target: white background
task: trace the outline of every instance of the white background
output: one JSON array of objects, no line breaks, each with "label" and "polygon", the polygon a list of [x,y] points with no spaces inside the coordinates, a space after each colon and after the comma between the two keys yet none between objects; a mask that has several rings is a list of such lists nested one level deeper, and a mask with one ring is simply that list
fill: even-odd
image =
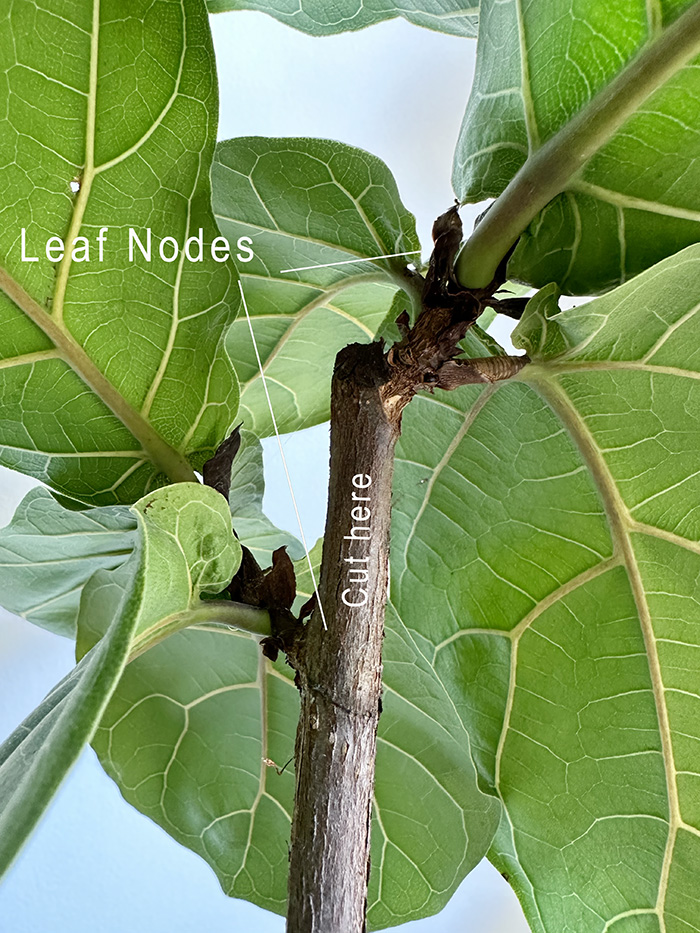
[{"label": "white background", "polygon": [[[364,148],[385,160],[395,175],[405,205],[416,214],[425,254],[429,251],[432,220],[453,203],[450,176],[452,155],[473,74],[475,43],[433,33],[397,20],[354,34],[322,39],[306,37],[258,13],[223,14],[212,19],[219,71],[221,104],[220,138],[249,135],[329,137]],[[0,889],[0,933],[187,933],[203,930],[282,933],[284,921],[247,903],[224,897],[210,867],[125,803],[88,748]],[[0,611],[0,740],[11,732],[73,664],[72,644]],[[469,876],[441,915],[401,927],[407,933],[523,933],[528,929],[511,889],[486,862]],[[322,533],[327,477],[327,430],[323,426],[283,439],[309,542]],[[267,510],[279,524],[297,531],[274,445],[266,444]],[[0,473],[0,526],[7,523],[21,497],[34,483],[4,469]],[[477,213],[466,210],[465,225]]]}]

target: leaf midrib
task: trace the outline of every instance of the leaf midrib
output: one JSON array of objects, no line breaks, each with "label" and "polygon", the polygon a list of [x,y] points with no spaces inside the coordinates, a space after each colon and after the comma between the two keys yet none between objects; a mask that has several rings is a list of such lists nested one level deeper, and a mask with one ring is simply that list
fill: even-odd
[{"label": "leaf midrib", "polygon": [[[196,476],[184,456],[168,444],[156,431],[126,400],[111,382],[103,374],[75,338],[54,320],[39,303],[2,268],[0,268],[0,288],[15,305],[52,341],[61,358],[104,403],[142,445],[154,464],[174,482],[196,482]],[[84,455],[89,458],[90,452],[86,451]]]},{"label": "leaf midrib", "polygon": [[521,73],[521,96],[523,103],[523,113],[528,143],[529,156],[540,147],[540,136],[534,109],[534,103],[531,90],[530,69],[522,6],[523,0],[515,0],[515,4],[517,23]]},{"label": "leaf midrib", "polygon": [[[89,82],[87,101],[85,143],[85,164],[67,235],[65,240],[66,244],[72,244],[79,234],[95,174],[94,160],[99,40],[100,18],[100,0],[93,0],[92,23],[90,43]],[[72,249],[66,249],[60,264],[53,294],[53,318],[60,327],[63,323],[63,314],[65,297],[72,260]]]},{"label": "leaf midrib", "polygon": [[523,371],[523,375],[517,374],[512,380],[528,383],[532,380],[542,378],[544,373],[548,375],[558,375],[573,374],[583,372],[599,372],[632,371],[655,373],[677,377],[700,380],[700,372],[666,365],[646,363],[634,360],[588,361],[579,361],[558,363],[554,361],[543,364],[532,363]]},{"label": "leaf midrib", "polygon": [[577,179],[568,186],[567,191],[576,194],[581,194],[613,205],[623,210],[638,210],[696,222],[700,222],[700,211],[676,206],[658,201],[651,201],[611,189],[581,179]]},{"label": "leaf midrib", "polygon": [[[28,292],[4,269],[0,268],[0,288],[10,299],[54,344],[55,351],[42,351],[13,359],[17,365],[57,358],[62,359],[103,402],[141,444],[154,465],[174,482],[196,481],[196,476],[183,454],[167,443],[142,414],[135,410],[118,390],[103,374],[65,326],[63,317],[65,297],[72,261],[72,249],[67,249],[60,264],[53,295],[51,314],[30,296]],[[143,136],[126,153],[95,167],[95,146],[100,20],[100,0],[93,0],[85,139],[85,164],[65,243],[72,243],[79,234],[95,177],[137,150],[163,120],[179,91],[186,50],[186,23],[183,10],[183,43],[175,88],[164,108]],[[147,397],[146,416],[168,360],[166,352]],[[8,359],[3,365],[12,365]],[[82,456],[91,456],[87,450]]]}]

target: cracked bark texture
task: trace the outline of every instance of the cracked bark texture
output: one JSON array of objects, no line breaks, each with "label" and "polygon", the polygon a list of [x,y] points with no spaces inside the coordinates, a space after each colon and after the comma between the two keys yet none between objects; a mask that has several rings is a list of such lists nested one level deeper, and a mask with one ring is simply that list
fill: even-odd
[{"label": "cracked bark texture", "polygon": [[[418,390],[451,389],[470,383],[490,383],[512,377],[528,362],[527,356],[462,359],[459,343],[484,308],[497,303],[493,297],[501,281],[500,273],[484,290],[465,290],[455,281],[453,261],[461,239],[462,225],[455,205],[437,219],[433,229],[435,247],[426,280],[413,272],[414,285],[422,282],[422,310],[412,328],[406,311],[396,320],[403,338],[385,353],[382,344],[352,345],[338,353],[331,389],[331,451],[329,496],[320,581],[320,597],[328,628],[316,608],[307,626],[279,642],[293,668],[302,700],[295,750],[296,786],[291,838],[287,933],[360,933],[364,932],[369,868],[371,803],[373,795],[377,728],[380,710],[382,667],[381,656],[387,588],[394,449],[399,436],[403,409]],[[350,540],[351,527],[367,523],[351,513],[358,506],[369,509],[369,538]],[[359,589],[350,585],[355,566],[367,571],[366,601],[357,606]],[[350,595],[344,603],[343,592],[350,587]],[[348,558],[367,558],[350,564]]]},{"label": "cracked bark texture", "polygon": [[[395,445],[399,435],[400,409],[394,406],[388,417],[381,397],[389,372],[380,344],[348,346],[337,357],[331,397],[331,453],[329,503],[322,562],[320,595],[328,630],[316,609],[292,658],[302,699],[296,746],[296,791],[291,843],[288,920],[288,933],[357,933],[364,931],[377,728],[381,694],[381,653],[387,592],[391,493]],[[360,601],[358,584],[349,583],[349,568],[367,568],[366,604],[348,607],[341,597],[348,585],[352,590],[346,601]],[[369,524],[370,536],[367,540],[347,540],[353,525]],[[369,522],[355,521],[350,513],[355,507],[370,508]],[[352,478],[371,476],[371,485],[359,489]],[[349,564],[347,557],[367,557],[367,562]],[[370,501],[353,500],[352,491]]]}]

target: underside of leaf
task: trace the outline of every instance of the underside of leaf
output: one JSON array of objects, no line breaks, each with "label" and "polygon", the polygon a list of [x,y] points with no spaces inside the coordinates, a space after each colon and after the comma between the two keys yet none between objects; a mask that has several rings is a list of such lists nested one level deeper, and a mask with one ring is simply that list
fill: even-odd
[{"label": "underside of leaf", "polygon": [[[216,131],[217,101],[212,45],[205,13],[197,0],[155,4],[134,0],[126,14],[106,4],[84,5],[71,21],[60,0],[52,0],[38,12],[32,4],[14,3],[3,31],[10,71],[4,88],[4,122],[0,137],[0,177],[13,196],[0,213],[0,358],[0,462],[33,476],[78,501],[93,504],[131,502],[164,481],[190,480],[228,431],[237,406],[237,383],[223,337],[238,308],[234,266],[213,261],[207,246],[218,233],[211,211],[209,173]],[[51,261],[44,250],[48,238],[59,236],[68,244],[62,261]],[[203,261],[186,260],[185,241],[201,234]],[[130,236],[131,229],[152,252],[147,260]],[[20,230],[24,229],[26,254],[37,261],[23,261]],[[41,99],[43,114],[27,102]],[[70,54],[53,55],[56,47],[70,50]]]},{"label": "underside of leaf", "polygon": [[503,818],[490,856],[517,890],[534,931],[590,933],[622,929],[674,931],[698,929],[698,902],[691,879],[700,864],[697,686],[699,549],[700,525],[695,506],[700,425],[697,360],[700,250],[693,246],[602,299],[578,309],[558,312],[554,294],[532,301],[515,337],[535,360],[512,385],[419,400],[407,411],[397,466],[391,599],[402,621],[448,691],[472,740],[481,780],[503,800]]},{"label": "underside of leaf", "polygon": [[[335,353],[349,343],[371,341],[384,322],[396,291],[410,281],[404,272],[408,262],[419,261],[420,249],[413,216],[403,207],[394,179],[385,164],[365,151],[328,140],[251,137],[226,141],[218,146],[212,176],[216,218],[223,233],[233,242],[243,235],[253,240],[254,260],[240,265],[241,279],[278,428],[287,433],[321,422],[329,417],[330,381]],[[246,319],[240,318],[229,331],[227,345],[241,383],[241,409],[245,426],[262,437],[273,432],[266,396]],[[408,301],[418,301],[414,288]]]},{"label": "underside of leaf", "polygon": [[208,9],[213,13],[235,10],[255,10],[267,13],[284,23],[312,35],[322,36],[361,29],[379,22],[400,16],[417,25],[458,36],[475,37],[477,32],[479,6],[477,2],[466,3],[461,0],[404,0],[398,3],[391,0],[345,0],[331,4],[323,0],[234,0],[208,0]]},{"label": "underside of leaf", "polygon": [[[698,67],[695,59],[656,83],[653,92],[596,152],[597,145],[578,141],[580,151],[563,154],[579,168],[566,183],[566,190],[547,204],[525,231],[509,264],[510,276],[538,287],[555,280],[567,294],[594,295],[624,282],[665,257],[698,240],[700,236],[697,173]],[[588,3],[580,15],[572,15],[569,0],[544,4],[514,0],[499,4],[490,0],[482,4],[476,77],[455,155],[454,184],[460,200],[472,202],[499,196],[521,168],[533,160],[546,144],[592,101],[641,52],[651,51],[681,12],[694,4],[669,0],[611,5],[600,0]]]}]

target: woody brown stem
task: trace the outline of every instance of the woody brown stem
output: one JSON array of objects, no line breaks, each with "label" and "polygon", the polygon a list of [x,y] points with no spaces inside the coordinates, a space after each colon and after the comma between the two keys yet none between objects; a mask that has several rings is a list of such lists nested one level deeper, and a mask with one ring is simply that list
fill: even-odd
[{"label": "woody brown stem", "polygon": [[[469,383],[493,382],[514,375],[527,361],[527,357],[499,357],[471,360],[460,359],[458,344],[496,288],[496,282],[480,292],[449,294],[453,276],[450,258],[458,246],[462,228],[455,208],[436,221],[436,248],[423,297],[424,306],[413,328],[405,312],[397,322],[404,337],[384,355],[382,343],[348,346],[338,354],[331,389],[331,453],[329,499],[321,570],[320,597],[323,614],[317,607],[306,627],[280,642],[295,672],[302,703],[295,747],[296,783],[291,839],[287,933],[360,933],[364,932],[369,868],[371,803],[374,785],[376,738],[380,709],[382,664],[381,654],[387,593],[392,474],[403,409],[418,389],[452,388]],[[442,242],[446,253],[441,257],[438,247]]]},{"label": "woody brown stem", "polygon": [[[320,596],[327,627],[318,608],[288,653],[302,699],[296,744],[296,786],[291,842],[287,933],[363,933],[365,922],[370,843],[370,823],[381,690],[381,654],[387,593],[392,474],[402,411],[415,392],[416,371],[396,358],[392,367],[378,344],[349,346],[339,353],[332,383],[330,488],[321,573]],[[479,360],[447,361],[438,371],[455,386],[469,382],[490,382],[509,376],[522,367],[524,358],[496,357]]]},{"label": "woody brown stem", "polygon": [[347,346],[338,356],[332,385],[330,490],[321,575],[320,595],[327,625],[325,630],[319,610],[314,613],[296,650],[289,652],[302,698],[296,746],[296,789],[291,841],[288,918],[287,933],[360,933],[364,930],[369,863],[370,823],[381,687],[381,654],[387,586],[392,474],[402,406],[394,405],[388,413],[381,394],[390,373],[379,344]]}]

